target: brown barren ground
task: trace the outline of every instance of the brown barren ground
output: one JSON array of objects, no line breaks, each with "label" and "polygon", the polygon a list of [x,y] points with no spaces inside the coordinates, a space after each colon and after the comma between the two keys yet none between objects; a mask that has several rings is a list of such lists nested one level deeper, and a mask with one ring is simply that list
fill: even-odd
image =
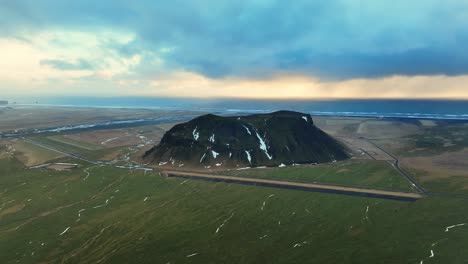
[{"label": "brown barren ground", "polygon": [[67,107],[27,106],[12,106],[0,112],[0,131],[9,131],[27,129],[54,127],[82,124],[86,124],[109,121],[110,120],[122,120],[146,118],[152,118],[166,116],[193,114],[193,111],[179,111],[143,109],[91,108]]},{"label": "brown barren ground", "polygon": [[460,151],[454,152],[448,152],[438,155],[434,156],[420,157],[406,157],[401,159],[402,165],[427,172],[428,176],[421,179],[425,180],[438,179],[442,178],[446,178],[454,176],[468,176],[468,148]]}]

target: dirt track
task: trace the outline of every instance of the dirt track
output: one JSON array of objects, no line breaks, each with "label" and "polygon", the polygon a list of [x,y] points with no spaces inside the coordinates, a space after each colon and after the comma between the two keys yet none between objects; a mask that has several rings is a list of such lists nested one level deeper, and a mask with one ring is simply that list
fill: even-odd
[{"label": "dirt track", "polygon": [[244,184],[268,187],[292,189],[298,190],[322,192],[340,194],[388,199],[408,201],[414,201],[424,197],[423,195],[416,193],[396,192],[380,190],[351,187],[318,184],[284,181],[265,179],[249,178],[229,176],[200,173],[176,171],[163,171],[162,174],[171,177],[187,178],[191,179],[222,182]]}]

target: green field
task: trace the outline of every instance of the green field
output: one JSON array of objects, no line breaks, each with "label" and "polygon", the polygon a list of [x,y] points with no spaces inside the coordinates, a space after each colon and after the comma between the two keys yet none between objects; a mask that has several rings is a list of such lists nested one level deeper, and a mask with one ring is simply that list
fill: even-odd
[{"label": "green field", "polygon": [[69,145],[75,146],[79,148],[83,148],[89,150],[97,150],[102,148],[102,146],[98,144],[95,144],[88,142],[80,140],[75,140],[75,139],[60,135],[56,136],[48,137],[48,139],[50,139],[54,141],[56,141]]},{"label": "green field", "polygon": [[[432,177],[428,171],[407,167],[403,168],[410,173],[426,190],[436,193],[441,193],[459,195],[468,195],[468,177],[465,175],[459,175],[448,172],[447,173],[448,176],[440,178]],[[426,178],[429,177],[429,179]]]},{"label": "green field", "polygon": [[219,173],[222,174],[244,177],[262,178],[288,180],[303,182],[315,182],[342,185],[348,185],[362,187],[367,187],[390,190],[401,191],[414,191],[408,181],[402,176],[386,161],[364,160],[350,160],[338,163],[323,164],[312,166],[309,165],[278,168],[269,168],[227,171]]},{"label": "green field", "polygon": [[[14,159],[2,159],[0,163],[0,258],[3,263],[229,263],[418,263],[465,263],[468,258],[468,226],[458,226],[445,233],[445,227],[468,221],[468,211],[459,209],[466,207],[466,200],[439,198],[425,198],[415,202],[404,202],[230,184],[186,180],[160,177],[157,173],[124,170],[106,167],[89,168],[86,164],[71,172],[26,169]],[[434,257],[430,258],[430,250],[434,250]]]},{"label": "green field", "polygon": [[83,154],[89,152],[89,150],[85,148],[70,144],[47,137],[36,137],[31,139],[34,141],[43,144],[50,147],[70,153],[79,154]]},{"label": "green field", "polygon": [[[109,148],[92,150],[85,148],[80,147],[77,145],[68,144],[64,142],[55,140],[47,137],[36,137],[31,139],[35,142],[37,142],[56,149],[62,151],[75,154],[79,156],[93,160],[97,160],[100,159],[106,155],[115,151],[119,151],[123,154],[127,148],[126,146]],[[46,151],[51,151],[45,148],[37,146],[37,147]],[[77,141],[80,142],[82,141]]]},{"label": "green field", "polygon": [[24,141],[18,141],[14,143],[14,146],[18,152],[18,157],[26,166],[31,166],[39,164],[55,159],[59,158],[63,156],[63,154],[50,150],[44,148]]}]

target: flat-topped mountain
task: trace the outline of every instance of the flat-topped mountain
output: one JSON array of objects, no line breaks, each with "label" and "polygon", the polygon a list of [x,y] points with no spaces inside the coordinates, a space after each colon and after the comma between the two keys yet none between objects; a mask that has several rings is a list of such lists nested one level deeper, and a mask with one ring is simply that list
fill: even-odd
[{"label": "flat-topped mountain", "polygon": [[348,154],[343,146],[333,138],[315,126],[310,115],[291,111],[279,111],[268,114],[256,114],[247,116],[223,117],[210,114],[198,117],[188,122],[176,125],[166,133],[159,144],[145,153],[144,157],[145,161],[160,165],[179,167],[185,166],[198,167],[240,167],[279,166],[306,163],[319,163],[340,160],[348,158]]}]

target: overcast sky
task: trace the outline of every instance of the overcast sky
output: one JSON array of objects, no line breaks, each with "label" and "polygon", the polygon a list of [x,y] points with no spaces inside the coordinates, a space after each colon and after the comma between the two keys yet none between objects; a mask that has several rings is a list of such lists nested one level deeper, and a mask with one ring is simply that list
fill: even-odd
[{"label": "overcast sky", "polygon": [[110,96],[146,95],[159,96],[304,98],[331,97],[341,98],[356,97],[395,97],[468,98],[468,1],[464,0],[313,0],[275,1],[211,0],[169,1],[147,0],[84,0],[78,1],[54,0],[0,0],[0,94],[83,95]]}]

